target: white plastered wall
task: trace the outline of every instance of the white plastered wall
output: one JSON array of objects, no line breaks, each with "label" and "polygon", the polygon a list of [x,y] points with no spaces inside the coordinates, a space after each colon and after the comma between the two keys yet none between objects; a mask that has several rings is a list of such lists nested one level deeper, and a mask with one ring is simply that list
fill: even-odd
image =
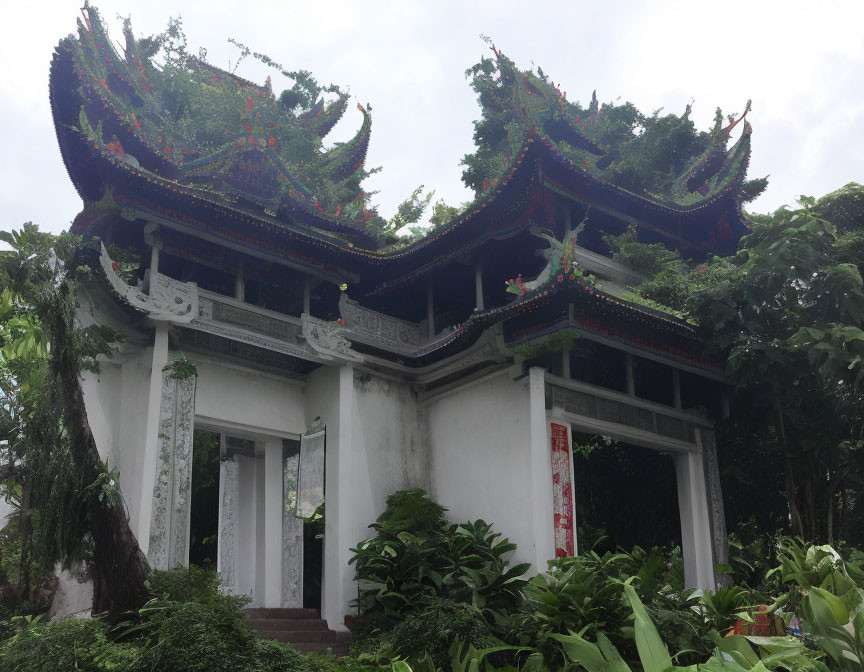
[{"label": "white plastered wall", "polygon": [[535,563],[536,536],[532,519],[531,446],[529,392],[525,381],[514,382],[505,373],[479,384],[466,387],[429,404],[427,408],[430,443],[433,498],[449,509],[448,517],[455,521],[483,519],[518,546],[511,561]]},{"label": "white plastered wall", "polygon": [[196,361],[198,376],[195,401],[196,423],[215,424],[227,431],[234,427],[264,435],[282,436],[289,435],[296,436],[306,431],[304,391],[301,385],[287,379],[226,364],[207,361]]}]

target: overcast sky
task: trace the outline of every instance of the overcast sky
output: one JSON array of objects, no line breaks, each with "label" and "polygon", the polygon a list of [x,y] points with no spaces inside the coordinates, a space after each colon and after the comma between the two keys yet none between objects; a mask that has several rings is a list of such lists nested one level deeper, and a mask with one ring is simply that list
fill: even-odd
[{"label": "overcast sky", "polygon": [[[122,38],[118,16],[131,16],[136,36],[162,31],[169,17],[181,14],[192,53],[206,46],[210,63],[227,68],[237,51],[226,42],[230,36],[292,69],[310,69],[320,81],[349,86],[355,101],[373,106],[373,130],[367,166],[383,166],[383,171],[367,181],[385,218],[420,183],[453,205],[472,197],[461,181],[460,158],[472,149],[472,123],[480,113],[463,72],[489,50],[479,37],[486,34],[521,67],[539,65],[574,100],[587,101],[595,88],[601,101],[630,100],[645,112],[660,108],[679,114],[694,99],[693,119],[701,129],[708,129],[717,105],[727,113],[742,111],[748,98],[752,98],[753,152],[749,176],[770,175],[770,187],[750,209],[769,212],[802,194],[821,195],[851,181],[864,181],[864,2],[672,2],[668,1],[470,2],[437,1],[409,2],[295,2],[291,0],[103,0],[97,3],[115,41]],[[65,229],[82,205],[64,170],[56,142],[48,103],[48,71],[52,50],[61,37],[75,31],[81,0],[34,1],[5,4],[3,38],[0,42],[2,163],[0,167],[1,227],[8,230],[30,219],[51,232]],[[352,105],[331,136],[333,141],[349,138],[362,119]],[[250,58],[237,72],[261,83],[268,71]],[[274,75],[274,90],[284,88],[286,81]]]}]

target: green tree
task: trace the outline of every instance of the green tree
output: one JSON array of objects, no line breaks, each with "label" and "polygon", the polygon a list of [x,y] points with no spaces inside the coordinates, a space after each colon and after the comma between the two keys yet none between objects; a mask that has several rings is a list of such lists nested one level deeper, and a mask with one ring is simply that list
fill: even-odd
[{"label": "green tree", "polygon": [[[856,542],[862,539],[851,514],[862,495],[864,470],[864,286],[861,274],[862,209],[858,185],[850,185],[819,200],[802,197],[800,209],[780,209],[771,216],[755,218],[752,234],[742,238],[735,256],[710,260],[682,272],[654,262],[653,277],[638,290],[645,296],[685,311],[700,324],[709,350],[726,362],[728,372],[736,379],[732,419],[723,430],[727,453],[725,496],[743,520],[748,509],[768,526],[783,522],[784,516],[771,515],[775,492],[784,493],[794,533],[815,541],[833,541],[838,532]],[[641,246],[625,237],[612,244],[617,259],[656,262],[660,258],[650,246]],[[840,221],[837,227],[824,216],[826,212]],[[652,264],[642,264],[644,273]]]},{"label": "green tree", "polygon": [[[47,566],[84,559],[90,564],[94,587],[93,613],[107,612],[113,620],[146,601],[145,579],[150,569],[130,528],[116,482],[101,460],[87,419],[80,379],[83,371],[98,371],[97,355],[110,355],[110,344],[121,335],[101,325],[82,326],[75,318],[76,296],[90,269],[83,262],[79,239],[67,233],[57,237],[41,232],[29,222],[19,232],[0,232],[0,239],[12,249],[0,253],[0,394],[3,398],[3,434],[8,443],[8,460],[19,466],[24,542],[23,562]],[[30,580],[24,571],[25,588]]]}]

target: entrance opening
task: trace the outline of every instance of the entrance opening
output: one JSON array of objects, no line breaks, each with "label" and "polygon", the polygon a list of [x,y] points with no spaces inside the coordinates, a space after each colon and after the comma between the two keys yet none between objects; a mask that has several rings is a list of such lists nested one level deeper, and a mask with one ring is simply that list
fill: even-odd
[{"label": "entrance opening", "polygon": [[572,436],[574,459],[576,518],[579,529],[577,538],[580,551],[587,551],[594,547],[599,551],[621,548],[628,551],[637,545],[645,549],[657,547],[670,552],[681,548],[681,533],[676,474],[673,455],[614,440],[609,437],[578,433],[574,431]]},{"label": "entrance opening", "polygon": [[316,510],[311,518],[305,520],[304,525],[303,572],[303,607],[308,608],[321,609],[321,589],[323,566],[323,543],[325,506],[323,502]]},{"label": "entrance opening", "polygon": [[220,454],[221,438],[219,434],[202,429],[195,429],[193,437],[193,457],[191,489],[189,563],[216,571],[218,552]]}]

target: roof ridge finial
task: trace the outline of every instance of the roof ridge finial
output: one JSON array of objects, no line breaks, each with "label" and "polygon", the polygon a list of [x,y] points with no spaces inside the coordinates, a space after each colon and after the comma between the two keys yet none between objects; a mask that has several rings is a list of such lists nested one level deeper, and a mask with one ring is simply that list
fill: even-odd
[{"label": "roof ridge finial", "polygon": [[745,118],[751,109],[752,99],[748,99],[745,109],[744,113],[735,121],[734,115],[729,115],[727,118],[730,123],[724,130],[724,133],[728,136],[730,135],[733,128]]}]

